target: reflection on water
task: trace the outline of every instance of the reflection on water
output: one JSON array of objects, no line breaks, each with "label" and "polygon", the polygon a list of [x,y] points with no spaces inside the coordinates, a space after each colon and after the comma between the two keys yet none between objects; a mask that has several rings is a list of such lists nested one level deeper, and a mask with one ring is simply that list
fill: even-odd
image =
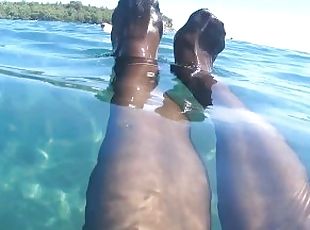
[{"label": "reflection on water", "polygon": [[[84,221],[85,193],[90,174],[95,164],[99,148],[105,133],[109,112],[109,101],[112,95],[109,87],[113,58],[105,56],[111,48],[108,34],[102,34],[101,28],[92,25],[52,22],[31,22],[0,20],[0,184],[0,229],[80,229]],[[297,153],[310,172],[309,139],[310,109],[308,105],[310,91],[308,86],[310,73],[309,54],[268,48],[237,41],[229,41],[226,49],[216,62],[215,73],[222,81],[226,82],[250,109],[263,116],[277,127]],[[213,207],[213,225],[219,226],[216,218],[215,161],[215,139],[213,125],[208,119],[201,121],[204,116],[208,116],[185,89],[169,71],[169,62],[173,62],[172,45],[172,36],[163,37],[160,49],[160,83],[153,93],[149,103],[154,107],[160,105],[165,91],[185,108],[190,105],[193,119],[191,136],[195,146],[204,158],[208,169],[214,194]]]}]

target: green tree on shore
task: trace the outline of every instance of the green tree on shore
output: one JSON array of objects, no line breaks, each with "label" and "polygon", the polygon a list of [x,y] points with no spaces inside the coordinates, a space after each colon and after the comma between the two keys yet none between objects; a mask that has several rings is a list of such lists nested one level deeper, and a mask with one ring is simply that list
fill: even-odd
[{"label": "green tree on shore", "polygon": [[[91,24],[97,23],[98,24],[103,22],[110,23],[112,17],[113,9],[104,8],[104,7],[85,6],[79,1],[72,1],[68,4],[63,4],[60,2],[53,4],[46,4],[35,2],[26,2],[0,2],[0,19],[12,19],[35,20],[58,21],[72,22],[93,23]],[[172,20],[164,15],[164,23],[166,28],[172,28]]]}]

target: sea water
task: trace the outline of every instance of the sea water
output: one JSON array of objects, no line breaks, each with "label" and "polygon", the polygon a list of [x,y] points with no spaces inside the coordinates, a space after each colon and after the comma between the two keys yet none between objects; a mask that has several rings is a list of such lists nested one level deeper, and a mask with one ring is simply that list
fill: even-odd
[{"label": "sea water", "polygon": [[[39,229],[75,230],[81,228],[84,222],[85,194],[90,174],[95,164],[100,145],[104,137],[109,114],[109,103],[110,93],[108,89],[114,61],[110,55],[111,51],[110,35],[101,31],[100,26],[95,25],[55,22],[22,21],[0,20],[0,230]],[[279,130],[310,172],[310,87],[310,54],[294,51],[277,49],[239,41],[229,40],[223,53],[219,55],[215,64],[214,73],[218,80],[226,83],[248,108],[262,116]],[[207,119],[202,122],[192,122],[192,141],[202,156],[208,169],[213,191],[212,211],[213,229],[220,229],[216,207],[215,150],[215,137],[212,123]],[[176,85],[175,77],[169,72],[169,63],[173,61],[173,34],[163,36],[159,50],[160,80],[154,100],[159,102],[163,93],[171,91]]]}]

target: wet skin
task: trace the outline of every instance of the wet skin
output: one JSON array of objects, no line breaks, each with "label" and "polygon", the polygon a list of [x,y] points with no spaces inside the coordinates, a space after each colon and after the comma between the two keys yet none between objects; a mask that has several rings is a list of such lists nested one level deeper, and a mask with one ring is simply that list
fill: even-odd
[{"label": "wet skin", "polygon": [[[98,160],[90,178],[87,193],[84,229],[92,230],[99,229],[166,229],[174,230],[183,229],[191,229],[204,230],[210,228],[210,195],[208,178],[203,164],[193,148],[189,136],[189,123],[182,114],[178,106],[169,98],[165,98],[165,105],[162,110],[168,117],[176,116],[182,121],[173,121],[153,112],[142,110],[152,91],[156,87],[158,80],[157,76],[158,68],[156,64],[157,52],[160,39],[162,35],[162,23],[159,15],[155,15],[149,12],[158,12],[157,1],[150,1],[141,8],[140,1],[120,1],[118,7],[113,16],[114,27],[112,33],[112,40],[116,61],[113,70],[115,75],[112,84],[114,94],[111,103],[111,110],[105,137],[98,155]],[[124,10],[128,13],[123,20],[118,14]],[[130,9],[137,13],[132,14]],[[135,4],[125,5],[130,2]],[[137,19],[132,15],[138,15]]]},{"label": "wet skin", "polygon": [[[310,195],[309,180],[305,169],[295,153],[278,131],[261,117],[247,109],[245,105],[230,91],[228,87],[214,79],[210,72],[214,61],[223,47],[222,41],[225,37],[224,26],[217,20],[213,20],[207,10],[200,10],[193,14],[186,25],[176,34],[174,50],[175,54],[175,65],[171,65],[171,69],[176,75],[192,92],[195,97],[204,107],[212,106],[211,117],[215,126],[217,141],[216,148],[218,195],[218,206],[222,229],[310,229]],[[204,18],[206,25],[201,31],[200,18]],[[204,64],[210,62],[210,66]],[[206,39],[210,35],[210,40]]]}]

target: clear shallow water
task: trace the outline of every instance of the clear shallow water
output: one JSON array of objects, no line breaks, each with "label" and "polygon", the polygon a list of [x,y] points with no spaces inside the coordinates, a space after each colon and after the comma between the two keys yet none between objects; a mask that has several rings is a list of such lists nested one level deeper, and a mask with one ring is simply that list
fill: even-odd
[{"label": "clear shallow water", "polygon": [[[94,166],[100,145],[104,136],[109,112],[108,98],[110,94],[107,90],[114,60],[107,55],[111,49],[109,34],[103,34],[99,26],[71,23],[0,20],[0,198],[0,229],[12,230],[19,229],[81,229],[84,219],[85,193],[90,173]],[[259,46],[243,42],[228,41],[226,50],[220,55],[215,65],[215,74],[230,87],[250,109],[263,116],[280,130],[310,172],[309,140],[310,134],[310,54]],[[215,162],[215,138],[212,126],[208,121],[193,123],[192,140],[206,161],[213,188],[215,186],[214,174]],[[162,93],[173,88],[175,84],[174,77],[169,72],[169,62],[173,61],[172,46],[173,36],[165,36],[162,40],[159,53],[160,57],[161,79],[153,100],[159,103]],[[216,214],[216,196],[214,196],[213,223],[219,229]],[[211,135],[205,135],[207,129]]]}]

